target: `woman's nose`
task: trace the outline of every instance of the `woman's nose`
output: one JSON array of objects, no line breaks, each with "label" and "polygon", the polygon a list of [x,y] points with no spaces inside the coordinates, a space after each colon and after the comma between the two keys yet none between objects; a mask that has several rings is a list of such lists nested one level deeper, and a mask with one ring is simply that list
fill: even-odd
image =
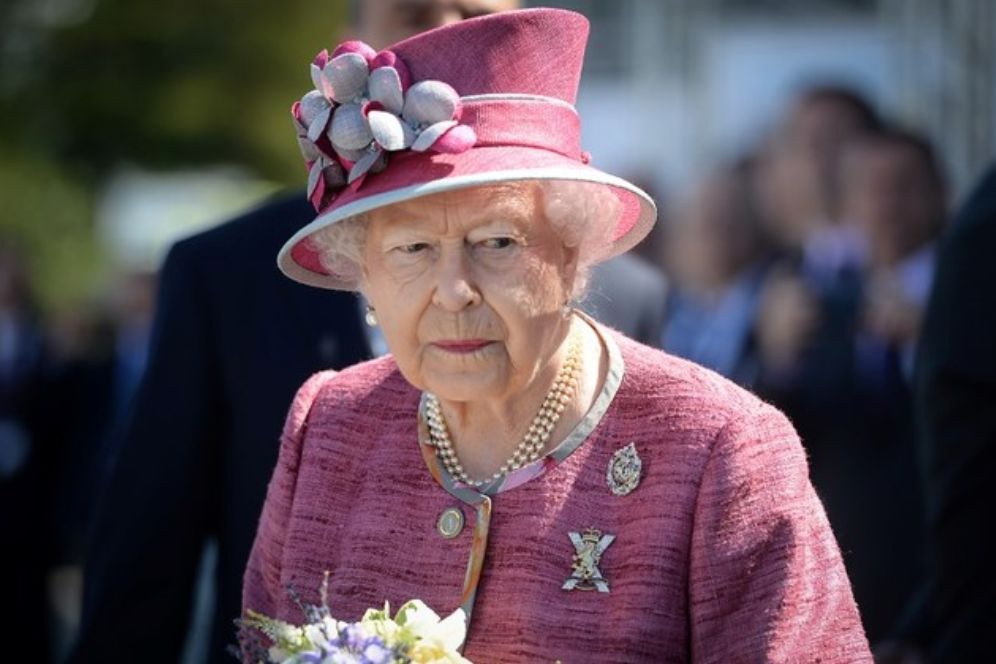
[{"label": "woman's nose", "polygon": [[478,288],[473,279],[467,254],[463,248],[450,250],[442,252],[437,263],[437,282],[433,300],[436,305],[448,311],[455,312],[461,311],[480,302],[481,298]]}]

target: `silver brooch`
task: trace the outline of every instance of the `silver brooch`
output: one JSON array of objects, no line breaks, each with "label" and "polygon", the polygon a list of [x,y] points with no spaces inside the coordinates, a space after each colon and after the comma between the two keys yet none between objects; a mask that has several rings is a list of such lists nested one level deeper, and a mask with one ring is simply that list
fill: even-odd
[{"label": "silver brooch", "polygon": [[569,537],[575,548],[575,553],[572,558],[572,573],[562,586],[562,590],[594,590],[605,593],[609,593],[609,587],[598,566],[603,553],[614,540],[616,536],[609,534],[605,534],[590,526],[582,533],[570,532]]},{"label": "silver brooch", "polygon": [[607,473],[607,483],[612,493],[618,496],[624,496],[632,492],[639,485],[642,469],[642,462],[635,448],[635,443],[631,442],[630,444],[616,451],[609,462]]}]

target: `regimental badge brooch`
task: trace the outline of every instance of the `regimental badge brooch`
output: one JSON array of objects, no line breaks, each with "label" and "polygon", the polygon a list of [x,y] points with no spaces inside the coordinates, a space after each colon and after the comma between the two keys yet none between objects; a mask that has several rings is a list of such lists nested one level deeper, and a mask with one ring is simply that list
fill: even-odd
[{"label": "regimental badge brooch", "polygon": [[607,482],[612,494],[619,496],[624,496],[632,492],[639,485],[642,469],[642,462],[635,448],[635,443],[632,442],[626,446],[616,451],[609,462],[607,473]]},{"label": "regimental badge brooch", "polygon": [[605,593],[609,592],[608,582],[604,578],[598,566],[603,553],[615,539],[615,535],[607,534],[603,535],[600,530],[590,527],[580,533],[570,531],[569,536],[575,548],[575,553],[572,558],[572,573],[562,586],[562,590],[595,590]]}]

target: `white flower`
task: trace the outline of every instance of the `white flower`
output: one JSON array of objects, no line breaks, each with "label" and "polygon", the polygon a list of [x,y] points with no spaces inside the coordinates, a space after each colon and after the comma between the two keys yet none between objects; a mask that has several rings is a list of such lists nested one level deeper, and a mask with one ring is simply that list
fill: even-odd
[{"label": "white flower", "polygon": [[466,614],[459,608],[442,621],[435,612],[419,600],[412,600],[399,609],[396,622],[416,637],[410,656],[415,664],[449,663],[456,664],[470,664],[458,653],[466,635]]},{"label": "white flower", "polygon": [[[387,153],[408,150],[423,152],[431,149],[442,152],[463,152],[476,143],[476,135],[470,127],[459,124],[461,105],[459,95],[451,86],[441,81],[427,80],[410,85],[410,75],[406,66],[393,52],[387,51],[377,54],[366,44],[353,41],[340,45],[331,58],[325,50],[317,55],[311,66],[311,76],[314,87],[296,104],[293,112],[301,151],[309,169],[308,197],[318,206],[328,190],[336,190],[386,166]],[[349,168],[348,175],[331,167],[341,161]]]}]

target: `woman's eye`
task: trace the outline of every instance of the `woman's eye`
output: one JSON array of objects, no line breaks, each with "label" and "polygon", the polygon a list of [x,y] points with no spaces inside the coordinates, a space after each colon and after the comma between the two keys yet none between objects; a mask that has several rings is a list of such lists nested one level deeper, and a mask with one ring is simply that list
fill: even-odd
[{"label": "woman's eye", "polygon": [[398,250],[405,254],[416,254],[428,249],[429,243],[419,242],[399,246]]},{"label": "woman's eye", "polygon": [[482,241],[481,245],[488,249],[505,249],[515,244],[515,239],[508,237],[495,237],[497,238],[492,238]]}]

